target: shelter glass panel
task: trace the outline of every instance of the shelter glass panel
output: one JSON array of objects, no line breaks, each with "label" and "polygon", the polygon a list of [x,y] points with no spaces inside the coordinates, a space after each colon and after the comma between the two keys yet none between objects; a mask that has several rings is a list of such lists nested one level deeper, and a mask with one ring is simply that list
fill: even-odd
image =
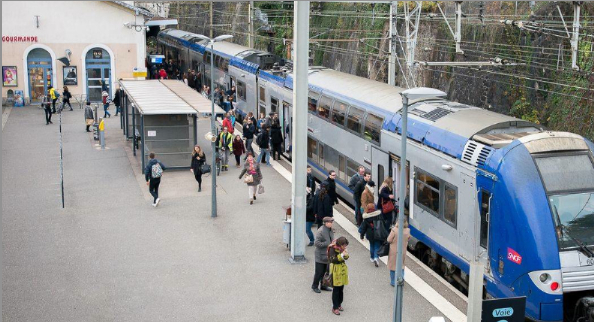
[{"label": "shelter glass panel", "polygon": [[352,131],[359,134],[361,133],[362,126],[364,114],[365,114],[365,111],[356,107],[352,106],[351,106],[349,110],[347,121],[347,128]]}]

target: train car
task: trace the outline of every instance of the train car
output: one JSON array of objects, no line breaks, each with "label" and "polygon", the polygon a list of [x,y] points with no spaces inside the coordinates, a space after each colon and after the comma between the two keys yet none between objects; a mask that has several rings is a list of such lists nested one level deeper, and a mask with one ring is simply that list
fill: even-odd
[{"label": "train car", "polygon": [[[401,162],[400,157],[402,88],[392,86],[320,67],[310,67],[308,105],[308,162],[319,180],[325,179],[329,170],[337,171],[337,193],[353,205],[352,192],[346,184],[361,164],[372,172],[373,180],[380,184],[387,175],[395,179],[394,191],[397,196],[400,180],[406,180],[412,238],[408,246],[427,265],[464,291],[468,286],[469,263],[474,257],[474,240],[479,248],[479,259],[484,265],[484,295],[488,298],[526,296],[526,317],[535,321],[594,321],[594,144],[581,136],[563,132],[550,132],[535,124],[475,107],[440,99],[433,99],[417,102],[409,107],[407,138],[406,178],[399,178]],[[282,60],[252,49],[228,51],[228,45],[215,46],[214,54],[230,60],[225,76],[214,75],[227,87],[237,83],[238,109],[242,114],[279,112],[285,135],[290,138],[292,105],[292,73]],[[201,45],[179,41],[190,49]],[[290,153],[290,141],[285,141],[285,147]]]}]

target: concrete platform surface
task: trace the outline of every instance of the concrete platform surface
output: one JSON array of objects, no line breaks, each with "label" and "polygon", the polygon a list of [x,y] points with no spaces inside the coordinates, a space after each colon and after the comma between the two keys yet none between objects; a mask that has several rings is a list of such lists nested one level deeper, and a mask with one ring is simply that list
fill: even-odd
[{"label": "concrete platform surface", "polygon": [[[262,167],[266,192],[250,207],[246,185],[238,179],[239,170],[233,166],[218,178],[218,218],[210,218],[210,177],[205,177],[202,192],[198,194],[193,176],[189,171],[165,171],[161,187],[161,205],[152,208],[148,189],[140,172],[139,157],[132,156],[131,144],[123,138],[118,117],[107,119],[107,149],[102,151],[85,131],[83,109],[63,112],[64,168],[66,208],[60,208],[58,116],[54,115],[54,124],[46,126],[42,109],[32,106],[12,110],[2,134],[2,240],[3,250],[2,318],[6,321],[327,321],[332,318],[347,321],[391,321],[394,289],[389,285],[389,272],[382,263],[378,269],[370,263],[368,250],[337,225],[335,236],[347,235],[351,257],[348,262],[351,283],[345,288],[344,312],[339,318],[331,313],[331,293],[315,294],[310,289],[313,273],[313,248],[308,246],[305,265],[288,264],[290,253],[282,241],[283,206],[290,205],[291,185],[272,167]],[[427,321],[433,316],[443,315],[425,298],[407,284],[405,288],[404,321]],[[200,120],[199,133],[208,132],[208,120]],[[200,134],[200,143],[209,152],[208,144]]]}]

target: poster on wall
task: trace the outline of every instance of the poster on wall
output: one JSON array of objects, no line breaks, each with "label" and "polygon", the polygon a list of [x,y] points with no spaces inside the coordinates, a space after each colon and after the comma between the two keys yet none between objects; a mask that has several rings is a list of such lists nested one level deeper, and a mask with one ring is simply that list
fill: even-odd
[{"label": "poster on wall", "polygon": [[77,86],[77,75],[78,77],[77,71],[77,67],[75,66],[64,66],[63,69],[63,73],[64,85],[73,86]]},{"label": "poster on wall", "polygon": [[4,87],[14,87],[18,86],[17,77],[17,67],[15,66],[2,66],[3,84]]},{"label": "poster on wall", "polygon": [[23,107],[24,105],[24,95],[23,90],[15,90],[14,99],[14,107]]}]

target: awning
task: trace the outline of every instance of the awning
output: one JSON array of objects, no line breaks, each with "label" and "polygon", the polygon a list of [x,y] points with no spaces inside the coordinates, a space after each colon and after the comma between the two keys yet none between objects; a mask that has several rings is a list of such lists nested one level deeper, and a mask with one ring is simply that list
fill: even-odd
[{"label": "awning", "polygon": [[196,110],[162,83],[157,80],[121,80],[119,83],[141,114],[146,115],[160,115],[183,114],[189,114],[193,115],[197,114]]},{"label": "awning", "polygon": [[174,25],[178,25],[178,20],[176,19],[167,19],[157,20],[153,19],[153,20],[148,21],[144,24],[147,26],[161,26]]},{"label": "awning", "polygon": [[[181,98],[188,104],[195,109],[198,113],[202,114],[206,114],[210,115],[212,110],[211,105],[210,99],[206,98],[195,90],[186,85],[184,82],[177,80],[160,80],[161,84],[162,83],[174,93]],[[224,115],[225,111],[219,106],[215,104],[215,114],[219,115],[220,114]]]}]

